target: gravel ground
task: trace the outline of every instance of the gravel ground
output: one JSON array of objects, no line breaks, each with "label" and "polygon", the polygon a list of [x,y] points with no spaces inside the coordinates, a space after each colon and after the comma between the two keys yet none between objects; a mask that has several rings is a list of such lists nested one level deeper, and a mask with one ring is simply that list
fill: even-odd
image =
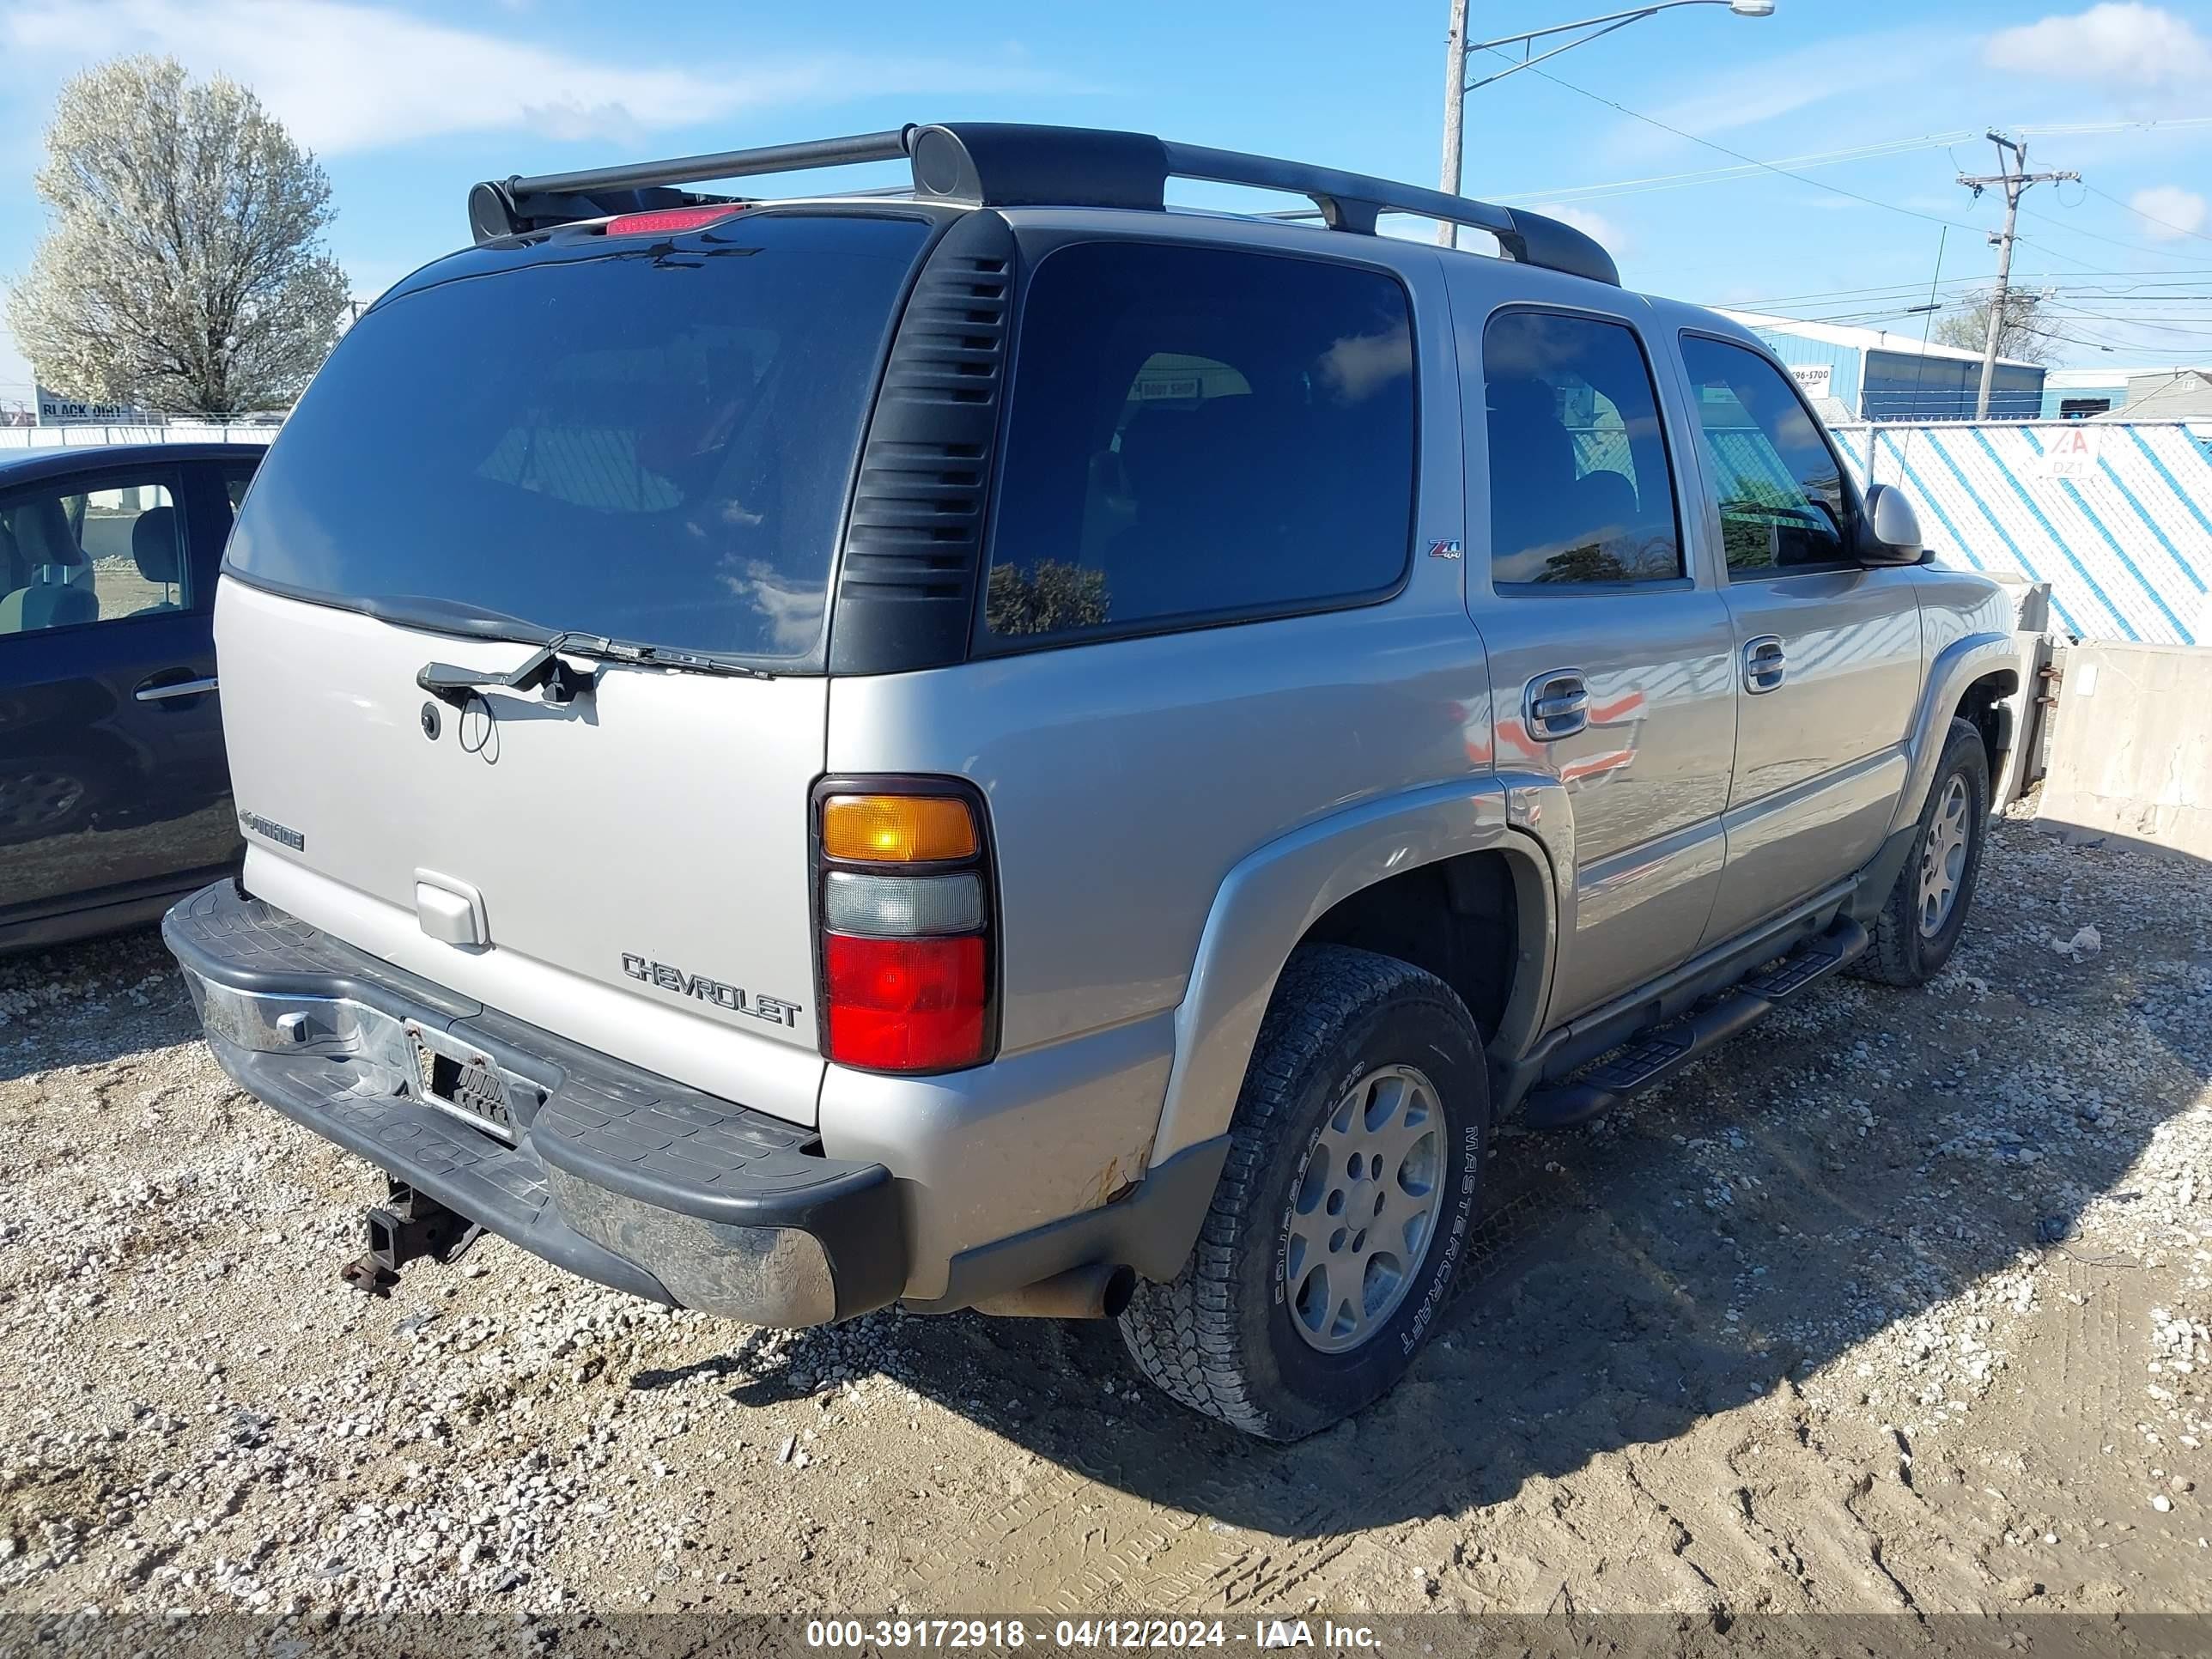
[{"label": "gravel ground", "polygon": [[2201,866],[2055,842],[2009,822],[1993,838],[1977,913],[1950,973],[1920,994],[1828,985],[1625,1114],[1572,1134],[1507,1136],[1466,1287],[1408,1383],[1359,1419],[1288,1449],[1247,1443],[1146,1390],[1109,1328],[881,1314],[829,1332],[775,1334],[627,1301],[489,1239],[451,1269],[418,1262],[385,1302],[340,1283],[374,1172],[235,1091],[201,1049],[185,995],[150,933],[0,963],[0,1607],[179,1617],[233,1610],[331,1624],[371,1613],[483,1611],[525,1620],[684,1607],[722,1611],[1662,1612],[1722,1622],[1749,1613],[2069,1610],[2095,1614],[2212,1611],[2206,1368],[2212,1361],[2212,884]]}]

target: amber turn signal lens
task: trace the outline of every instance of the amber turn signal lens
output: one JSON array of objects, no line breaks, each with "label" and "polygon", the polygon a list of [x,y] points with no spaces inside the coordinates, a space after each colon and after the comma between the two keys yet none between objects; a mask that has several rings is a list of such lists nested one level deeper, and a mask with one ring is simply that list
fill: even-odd
[{"label": "amber turn signal lens", "polygon": [[976,827],[968,804],[957,798],[874,795],[829,797],[823,805],[822,837],[823,852],[835,860],[884,863],[927,862],[972,857],[980,847]]}]

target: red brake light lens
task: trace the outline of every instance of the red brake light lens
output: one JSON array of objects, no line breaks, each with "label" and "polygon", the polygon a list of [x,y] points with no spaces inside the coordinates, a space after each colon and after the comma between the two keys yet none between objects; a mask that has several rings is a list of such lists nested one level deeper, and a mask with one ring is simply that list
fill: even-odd
[{"label": "red brake light lens", "polygon": [[697,229],[743,211],[744,204],[720,204],[641,211],[617,216],[606,222],[605,234],[611,235],[678,233]]},{"label": "red brake light lens", "polygon": [[978,1063],[985,1054],[988,1002],[984,939],[976,935],[951,938],[872,939],[829,933],[823,939],[830,1059],[835,1062],[884,1071],[914,1072],[947,1070]]}]

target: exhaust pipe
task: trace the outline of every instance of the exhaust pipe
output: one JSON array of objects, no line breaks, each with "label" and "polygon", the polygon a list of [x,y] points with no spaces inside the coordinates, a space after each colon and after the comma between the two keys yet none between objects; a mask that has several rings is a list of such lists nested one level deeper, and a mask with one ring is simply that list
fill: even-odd
[{"label": "exhaust pipe", "polygon": [[1025,1286],[977,1300],[973,1305],[975,1311],[995,1316],[1088,1319],[1117,1316],[1130,1303],[1137,1279],[1134,1269],[1126,1265],[1099,1263],[1075,1268]]}]

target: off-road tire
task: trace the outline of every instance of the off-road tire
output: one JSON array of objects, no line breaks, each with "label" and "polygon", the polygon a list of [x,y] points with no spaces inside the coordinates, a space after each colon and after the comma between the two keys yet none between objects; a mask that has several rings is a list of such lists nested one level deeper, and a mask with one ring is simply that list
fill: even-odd
[{"label": "off-road tire", "polygon": [[[1986,840],[1990,789],[1987,755],[1979,731],[1966,720],[1954,718],[1905,865],[1882,908],[1869,926],[1873,944],[1851,967],[1858,976],[1902,988],[1921,986],[1941,972],[1952,955],[1972,906]],[[1923,853],[1937,811],[1953,778],[1964,777],[1968,794],[1968,825],[1965,864],[1950,913],[1935,934],[1923,937],[1919,929],[1918,909]]]},{"label": "off-road tire", "polygon": [[[1286,1442],[1318,1431],[1367,1405],[1397,1382],[1437,1320],[1478,1214],[1489,1128],[1489,1095],[1480,1033],[1462,1000],[1440,979],[1396,959],[1341,945],[1316,945],[1296,951],[1277,984],[1232,1117],[1227,1161],[1193,1255],[1172,1282],[1141,1284],[1119,1323],[1129,1351],[1149,1378],[1177,1401],[1257,1437]],[[1293,1329],[1281,1277],[1292,1193],[1330,1115],[1359,1078],[1381,1066],[1416,1067],[1434,1085],[1443,1120],[1438,1167],[1443,1200],[1404,1298],[1361,1346],[1340,1353],[1322,1353]]]}]

